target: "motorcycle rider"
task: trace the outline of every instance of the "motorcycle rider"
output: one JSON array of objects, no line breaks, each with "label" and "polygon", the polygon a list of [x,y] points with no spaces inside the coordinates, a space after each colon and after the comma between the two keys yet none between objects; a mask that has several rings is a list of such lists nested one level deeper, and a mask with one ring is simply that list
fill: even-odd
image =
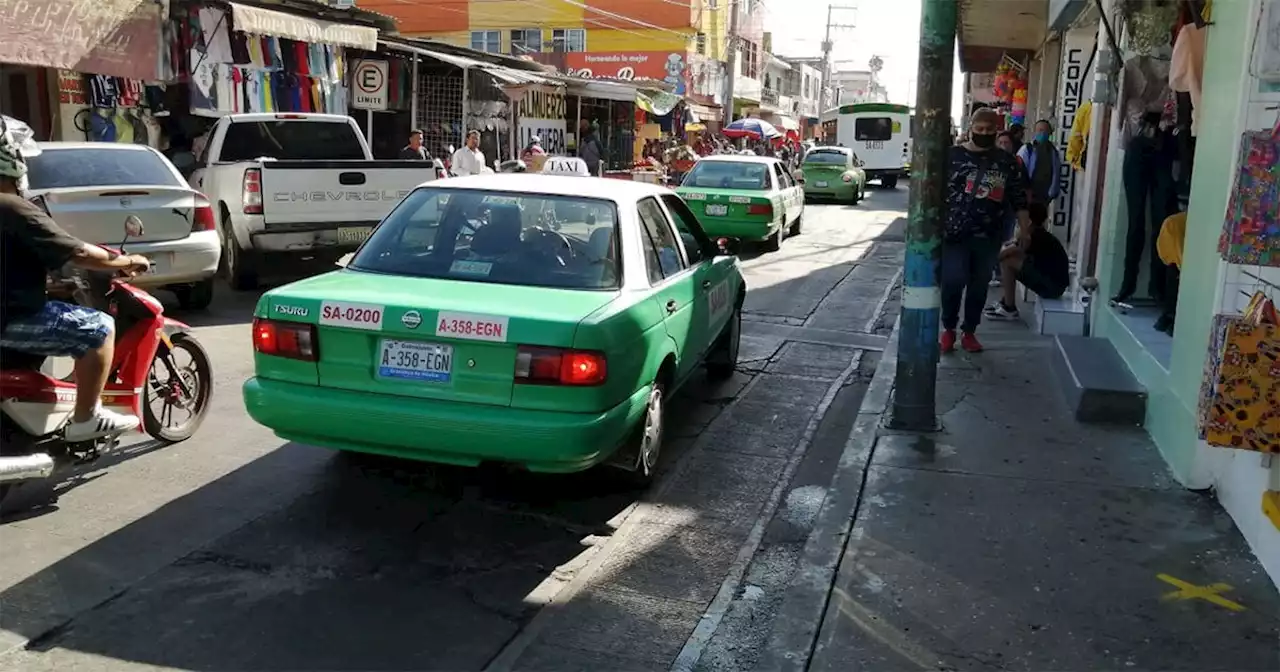
[{"label": "motorcycle rider", "polygon": [[47,274],[69,262],[88,269],[146,272],[150,260],[140,255],[119,255],[79,240],[65,232],[40,208],[25,199],[27,168],[17,136],[0,128],[0,293],[0,347],[45,356],[67,356],[75,359],[74,373],[77,395],[73,416],[64,431],[66,441],[76,442],[116,435],[138,427],[139,418],[114,412],[100,406],[100,396],[108,377],[114,349],[114,321],[111,316],[88,307],[48,299]]}]

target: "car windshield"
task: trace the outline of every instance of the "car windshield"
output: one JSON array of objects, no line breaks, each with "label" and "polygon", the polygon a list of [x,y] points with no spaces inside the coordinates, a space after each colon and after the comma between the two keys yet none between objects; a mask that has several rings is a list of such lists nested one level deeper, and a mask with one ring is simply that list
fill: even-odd
[{"label": "car windshield", "polygon": [[760,162],[706,161],[698,161],[683,181],[682,186],[752,190],[765,190],[769,188],[768,175],[769,165]]},{"label": "car windshield", "polygon": [[848,162],[848,155],[844,152],[828,150],[816,150],[809,153],[804,160],[804,164],[833,165],[846,165]]},{"label": "car windshield", "polygon": [[558,196],[498,191],[423,188],[416,189],[381,223],[351,261],[347,268],[387,274],[516,285],[592,290],[618,288],[621,279],[617,210],[614,202],[575,196]]},{"label": "car windshield", "polygon": [[109,146],[100,148],[48,149],[28,160],[30,189],[44,189],[101,186],[105,187],[135,185],[183,186],[162,157],[150,151],[133,149],[114,149]]}]

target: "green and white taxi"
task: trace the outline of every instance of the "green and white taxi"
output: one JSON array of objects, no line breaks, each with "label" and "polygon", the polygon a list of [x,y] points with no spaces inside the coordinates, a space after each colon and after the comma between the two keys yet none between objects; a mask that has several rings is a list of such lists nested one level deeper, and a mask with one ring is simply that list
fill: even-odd
[{"label": "green and white taxi", "polygon": [[315,446],[470,466],[488,462],[518,465],[538,472],[574,472],[604,463],[623,468],[644,483],[651,477],[663,443],[665,408],[670,396],[704,367],[712,378],[732,376],[738,355],[745,284],[728,241],[713,242],[682,198],[661,186],[604,179],[530,174],[494,174],[435,181],[416,188],[385,218],[342,269],[270,290],[257,302],[253,327],[255,375],[243,384],[243,397],[250,416],[283,438]]},{"label": "green and white taxi", "polygon": [[687,175],[677,191],[688,202],[708,235],[730,237],[765,242],[766,250],[777,251],[786,236],[801,234],[804,205],[804,191],[779,161],[772,158],[741,155],[714,155],[701,158]]}]

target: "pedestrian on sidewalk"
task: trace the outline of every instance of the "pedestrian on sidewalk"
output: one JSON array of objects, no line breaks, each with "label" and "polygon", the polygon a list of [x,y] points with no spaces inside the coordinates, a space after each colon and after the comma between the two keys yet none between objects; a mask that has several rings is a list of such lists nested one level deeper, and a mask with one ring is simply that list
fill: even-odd
[{"label": "pedestrian on sidewalk", "polygon": [[[963,144],[951,147],[947,200],[948,209],[943,238],[940,269],[942,328],[940,347],[944,354],[955,350],[957,324],[962,329],[961,348],[975,354],[983,349],[975,334],[985,308],[990,274],[1001,247],[1006,212],[1011,208],[1023,230],[1029,226],[1024,176],[1014,157],[996,147],[997,130],[1000,119],[996,110],[981,107],[971,115],[969,139]],[[959,322],[963,303],[963,323]]]},{"label": "pedestrian on sidewalk", "polygon": [[470,130],[466,137],[464,146],[456,150],[451,158],[451,171],[458,176],[465,176],[482,174],[485,170],[485,158],[483,152],[479,149],[480,135],[479,130]]},{"label": "pedestrian on sidewalk", "polygon": [[[1027,180],[1026,168],[1021,159],[1017,154],[1018,148],[1013,134],[1008,130],[1000,132],[997,136],[997,147],[1002,150],[1014,156],[1019,166],[1023,171],[1023,178]],[[1014,239],[1016,230],[1017,219],[1012,207],[1007,207],[1005,215],[1004,227],[1001,240],[1006,243]],[[1001,287],[1001,268],[999,258],[993,265],[991,287]]]},{"label": "pedestrian on sidewalk", "polygon": [[1050,121],[1041,119],[1035,123],[1035,133],[1031,142],[1024,145],[1018,150],[1018,158],[1025,167],[1033,200],[1041,203],[1050,204],[1058,197],[1060,189],[1060,175],[1061,159],[1058,149],[1051,141],[1052,125]]},{"label": "pedestrian on sidewalk", "polygon": [[1016,286],[1020,283],[1043,299],[1057,299],[1064,294],[1070,283],[1069,260],[1067,253],[1058,238],[1044,228],[1048,213],[1047,205],[1033,201],[1028,207],[1030,225],[1028,229],[1020,230],[1016,239],[1003,247],[999,254],[1002,277],[1002,294],[1000,299],[985,310],[986,317],[998,320],[1019,320],[1019,315],[1016,305]]}]

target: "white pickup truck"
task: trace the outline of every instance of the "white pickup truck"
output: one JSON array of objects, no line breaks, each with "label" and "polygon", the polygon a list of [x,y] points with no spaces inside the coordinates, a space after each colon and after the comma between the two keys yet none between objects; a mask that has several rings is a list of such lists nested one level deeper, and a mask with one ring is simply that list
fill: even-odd
[{"label": "white pickup truck", "polygon": [[415,187],[445,175],[433,162],[373,159],[369,147],[354,120],[347,116],[300,113],[233,114],[219,119],[211,130],[202,161],[188,181],[193,188],[207,195],[215,210],[222,239],[224,270],[235,289],[254,289],[258,284],[259,271],[270,256],[336,259],[361,244],[379,221]]}]

